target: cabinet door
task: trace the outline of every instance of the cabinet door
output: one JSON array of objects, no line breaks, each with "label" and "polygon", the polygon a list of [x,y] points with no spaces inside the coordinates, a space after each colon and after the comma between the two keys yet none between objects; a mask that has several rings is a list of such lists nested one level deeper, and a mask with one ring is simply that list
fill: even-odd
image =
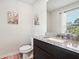
[{"label": "cabinet door", "polygon": [[53,45],[49,44],[45,42],[43,42],[39,40],[36,40],[35,38],[34,43],[34,54],[35,58],[33,59],[79,59],[79,54],[76,53],[66,49]]},{"label": "cabinet door", "polygon": [[44,51],[38,47],[36,46],[34,46],[34,59],[51,59],[53,58]]}]

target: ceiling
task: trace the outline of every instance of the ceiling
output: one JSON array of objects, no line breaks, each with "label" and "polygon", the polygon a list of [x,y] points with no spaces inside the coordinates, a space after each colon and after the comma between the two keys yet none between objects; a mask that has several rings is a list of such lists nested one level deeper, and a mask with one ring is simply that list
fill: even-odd
[{"label": "ceiling", "polygon": [[79,1],[79,0],[49,0],[48,3],[47,8],[48,6],[48,11],[51,11],[65,6],[73,3]]},{"label": "ceiling", "polygon": [[29,4],[33,4],[39,0],[18,0]]}]

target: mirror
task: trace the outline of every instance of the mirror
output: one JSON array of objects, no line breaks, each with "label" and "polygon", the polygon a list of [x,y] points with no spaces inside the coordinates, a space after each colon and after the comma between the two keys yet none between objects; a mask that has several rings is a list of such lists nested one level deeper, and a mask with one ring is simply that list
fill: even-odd
[{"label": "mirror", "polygon": [[[52,33],[58,34],[59,33],[73,33],[66,30],[69,29],[66,27],[70,25],[66,23],[70,20],[70,21],[74,21],[72,19],[75,19],[79,17],[76,17],[79,16],[79,15],[78,11],[77,14],[78,12],[77,16],[73,16],[71,13],[72,13],[72,12],[69,14],[68,12],[72,11],[72,10],[77,9],[79,8],[79,1],[77,0],[48,0],[47,7],[47,32]],[[68,13],[68,15],[66,14]],[[71,19],[69,19],[70,17]],[[74,14],[75,14],[75,13],[74,12]],[[74,18],[72,18],[72,17],[73,17]],[[69,26],[69,28],[70,28],[70,27]],[[78,30],[79,30],[79,29],[78,28]],[[78,32],[78,34],[79,34],[79,33]]]}]

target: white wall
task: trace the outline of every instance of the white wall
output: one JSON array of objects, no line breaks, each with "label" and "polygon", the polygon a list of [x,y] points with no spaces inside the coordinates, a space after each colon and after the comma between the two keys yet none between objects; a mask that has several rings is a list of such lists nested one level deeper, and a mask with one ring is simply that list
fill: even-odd
[{"label": "white wall", "polygon": [[34,35],[44,35],[45,33],[46,31],[47,33],[47,0],[38,0],[38,2],[33,6],[34,8],[34,14],[36,17],[36,14],[39,18],[39,21],[40,25],[38,25],[34,26]]},{"label": "white wall", "polygon": [[[51,12],[52,14],[51,13],[51,18],[52,22],[51,23],[49,19],[50,24],[49,22],[50,26],[51,25],[50,29],[49,27],[48,30],[52,30],[51,32],[56,33],[61,33],[65,32],[66,28],[63,26],[66,26],[65,22],[67,21],[65,19],[63,20],[62,21],[63,17],[61,20],[61,17],[64,11],[66,11],[74,8],[79,7],[79,2],[75,2],[77,3],[74,3],[70,5],[68,5],[62,8],[58,9],[57,9]],[[61,12],[61,16],[60,14]],[[62,26],[62,24],[63,24],[63,25]],[[48,32],[49,32],[50,31],[48,31]]]},{"label": "white wall", "polygon": [[[0,57],[6,55],[10,53],[14,53],[14,52],[18,51],[18,49],[21,45],[25,44],[29,44],[30,42],[30,38],[32,34],[32,28],[33,22],[32,24],[33,17],[33,13],[32,6],[24,3],[12,0],[0,0]],[[19,24],[8,24],[7,21],[7,11],[8,11],[11,10],[18,11],[19,15]]]}]

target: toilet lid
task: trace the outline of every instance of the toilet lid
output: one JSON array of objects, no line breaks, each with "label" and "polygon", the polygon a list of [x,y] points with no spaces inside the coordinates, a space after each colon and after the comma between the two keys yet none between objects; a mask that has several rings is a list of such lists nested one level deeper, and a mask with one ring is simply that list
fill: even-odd
[{"label": "toilet lid", "polygon": [[20,46],[20,50],[25,50],[23,51],[27,50],[26,51],[32,48],[31,45],[25,45],[21,47]]}]

